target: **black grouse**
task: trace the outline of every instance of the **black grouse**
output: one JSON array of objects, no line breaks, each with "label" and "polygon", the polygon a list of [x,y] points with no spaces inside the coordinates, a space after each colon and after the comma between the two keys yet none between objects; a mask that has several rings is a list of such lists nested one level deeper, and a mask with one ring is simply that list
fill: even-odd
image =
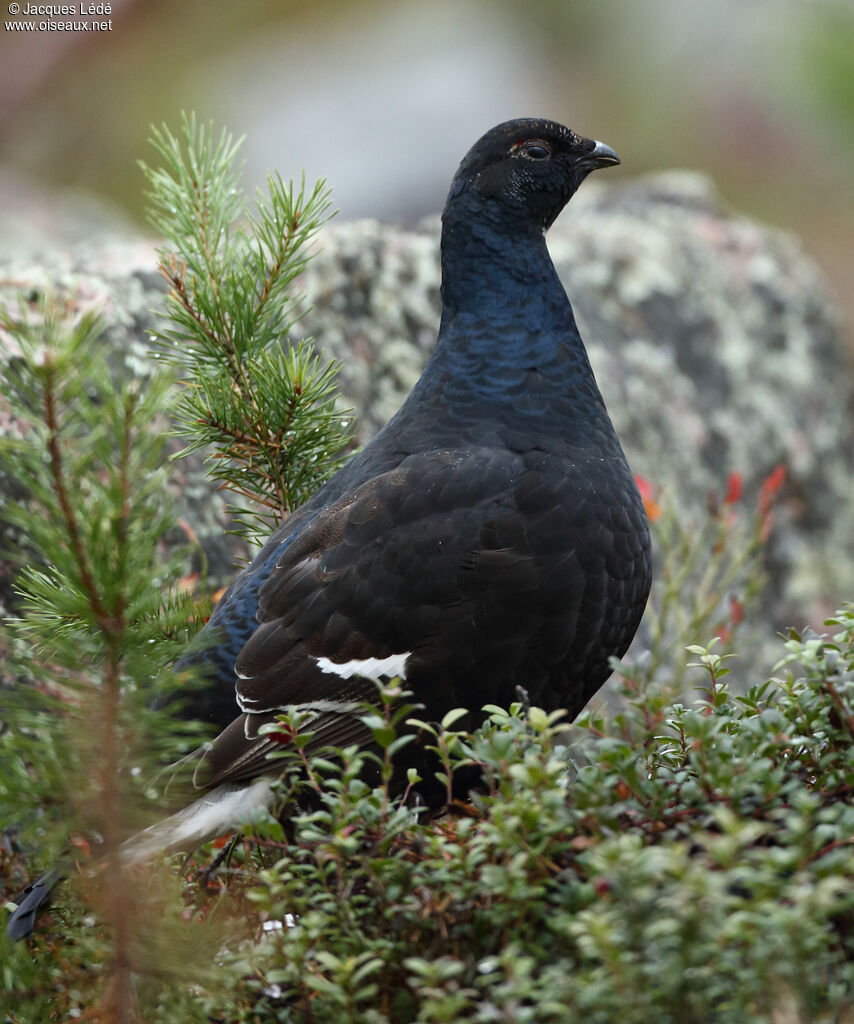
[{"label": "black grouse", "polygon": [[205,630],[208,645],[191,659],[205,662],[210,680],[190,708],[223,728],[202,755],[195,779],[213,792],[189,808],[139,837],[131,857],[212,834],[269,797],[270,754],[278,740],[258,730],[284,709],[308,710],[314,745],[368,743],[370,735],[354,710],[376,695],[374,680],[399,676],[432,720],[456,706],[509,705],[521,683],[534,704],[576,715],[610,674],[609,658],[624,654],[638,627],[650,586],[650,542],[644,506],[597,386],[569,302],[547,251],[544,234],[590,171],[620,162],[612,149],[549,120],[520,118],[487,131],[465,156],[450,186],[442,226],[442,316],[436,349],[407,401],[381,432],[306,504],[293,513],[223,596]]}]

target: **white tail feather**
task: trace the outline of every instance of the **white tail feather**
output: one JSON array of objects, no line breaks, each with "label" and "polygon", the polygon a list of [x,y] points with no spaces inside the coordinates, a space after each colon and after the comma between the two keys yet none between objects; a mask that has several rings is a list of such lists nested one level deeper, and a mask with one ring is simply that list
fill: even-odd
[{"label": "white tail feather", "polygon": [[122,846],[122,857],[126,865],[137,864],[157,854],[185,846],[192,846],[213,837],[219,832],[251,822],[262,808],[269,808],[273,798],[271,779],[262,777],[247,787],[225,785],[218,787],[187,807],[130,838]]}]

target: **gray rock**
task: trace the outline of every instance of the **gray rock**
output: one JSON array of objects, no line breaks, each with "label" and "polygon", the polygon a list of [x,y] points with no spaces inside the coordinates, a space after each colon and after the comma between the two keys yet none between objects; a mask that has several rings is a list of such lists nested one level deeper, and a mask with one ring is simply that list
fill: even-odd
[{"label": "gray rock", "polygon": [[[852,505],[852,375],[844,357],[834,305],[820,274],[793,238],[726,210],[706,178],[673,171],[619,186],[588,182],[548,237],[551,251],[572,300],[600,386],[635,471],[673,494],[687,516],[700,515],[710,490],[721,492],[731,471],[742,473],[749,496],[778,462],[787,464],[789,477],[771,548],[773,588],[767,616],[776,625],[819,619],[851,594],[854,541],[849,527]],[[340,360],[343,400],[357,409],[365,440],[393,413],[417,379],[434,343],[439,314],[438,217],[409,229],[368,221],[331,223],[301,284],[314,306],[298,326],[301,333],[314,336],[323,355]],[[125,372],[146,375],[150,366],[146,337],[156,326],[164,288],[155,270],[154,246],[124,226],[108,231],[100,214],[88,238],[70,215],[61,222],[75,224],[73,247],[45,233],[0,251],[0,302],[54,288],[72,294],[77,305],[102,309],[109,325],[107,339]],[[176,467],[176,493],[208,556],[211,575],[222,582],[231,574],[234,545],[223,542],[224,503],[206,484],[198,460]]]}]

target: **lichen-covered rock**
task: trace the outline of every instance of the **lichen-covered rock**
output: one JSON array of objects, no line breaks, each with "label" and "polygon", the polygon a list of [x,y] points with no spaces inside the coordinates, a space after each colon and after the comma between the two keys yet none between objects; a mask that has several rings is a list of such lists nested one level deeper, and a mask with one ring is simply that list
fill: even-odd
[{"label": "lichen-covered rock", "polygon": [[[588,182],[549,236],[550,249],[571,298],[602,391],[634,470],[659,486],[673,488],[685,510],[700,509],[710,489],[720,491],[730,471],[743,473],[748,493],[781,461],[790,470],[786,501],[778,517],[772,554],[774,587],[769,616],[776,624],[816,619],[848,596],[854,566],[851,371],[845,360],[833,303],[821,276],[794,239],[726,210],[704,177],[674,171],[619,186]],[[330,224],[301,284],[314,307],[299,325],[299,332],[315,337],[322,354],[340,361],[343,398],[357,409],[365,439],[394,412],[418,377],[435,339],[439,315],[438,217],[408,229],[367,221]],[[126,227],[107,234],[101,217],[89,238],[51,245],[49,231],[30,244],[18,237],[15,249],[0,247],[0,302],[52,288],[72,294],[81,306],[101,308],[109,324],[107,340],[127,373],[146,374],[149,363],[146,340],[162,304],[163,286],[156,273],[153,245],[132,235]],[[206,485],[198,461],[176,466],[176,493],[209,558],[211,573],[221,581],[230,575],[233,549],[222,540],[224,502]]]}]

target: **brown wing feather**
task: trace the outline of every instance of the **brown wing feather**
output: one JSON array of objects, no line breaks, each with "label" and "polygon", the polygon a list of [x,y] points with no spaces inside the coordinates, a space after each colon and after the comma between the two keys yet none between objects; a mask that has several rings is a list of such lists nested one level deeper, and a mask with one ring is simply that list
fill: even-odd
[{"label": "brown wing feather", "polygon": [[[194,774],[194,783],[199,786],[213,786],[223,783],[249,780],[267,772],[276,774],[280,767],[270,755],[291,749],[291,741],[284,731],[258,734],[261,727],[276,722],[276,712],[257,716],[242,715],[221,733],[206,751]],[[372,737],[369,729],[362,721],[357,710],[343,713],[323,712],[304,724],[301,731],[311,735],[304,749],[309,756],[327,747],[365,746],[370,743]],[[252,729],[247,731],[247,719],[252,719]]]}]

